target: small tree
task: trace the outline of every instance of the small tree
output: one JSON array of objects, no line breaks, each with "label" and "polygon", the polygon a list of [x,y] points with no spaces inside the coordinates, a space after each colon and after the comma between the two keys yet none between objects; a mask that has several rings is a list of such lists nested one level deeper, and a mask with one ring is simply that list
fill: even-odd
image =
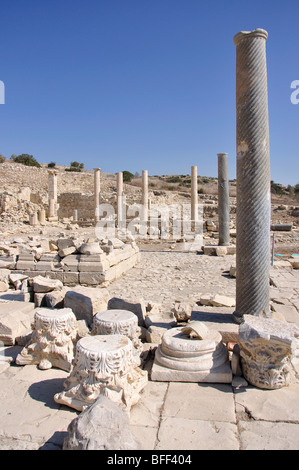
[{"label": "small tree", "polygon": [[33,166],[38,167],[40,168],[41,166],[33,156],[28,154],[22,154],[18,156],[16,156],[12,155],[11,158],[14,162],[23,164],[27,166]]},{"label": "small tree", "polygon": [[79,168],[80,167],[80,163],[76,161],[74,161],[70,163],[71,168],[72,167]]},{"label": "small tree", "polygon": [[49,169],[50,168],[54,168],[56,166],[56,162],[51,162],[49,163],[48,164]]},{"label": "small tree", "polygon": [[126,182],[131,182],[131,181],[134,176],[131,172],[127,171],[123,171],[123,181]]}]

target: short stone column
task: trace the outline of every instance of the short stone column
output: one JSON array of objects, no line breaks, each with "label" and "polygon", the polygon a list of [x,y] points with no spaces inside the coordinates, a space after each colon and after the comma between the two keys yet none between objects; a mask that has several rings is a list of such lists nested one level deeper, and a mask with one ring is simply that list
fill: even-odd
[{"label": "short stone column", "polygon": [[245,314],[270,316],[269,309],[269,280],[270,258],[270,164],[267,86],[266,47],[267,32],[261,29],[257,29],[251,32],[240,32],[233,38],[236,46],[236,108],[237,130],[236,146],[237,154],[237,177],[236,252],[236,310],[234,314],[235,320],[240,324]]},{"label": "short stone column", "polygon": [[86,407],[92,404],[100,395],[104,395],[118,404],[128,412],[132,406],[137,403],[140,397],[139,392],[144,388],[147,383],[147,372],[142,370],[134,364],[132,352],[133,348],[131,340],[125,336],[117,334],[105,335],[86,336],[80,339],[77,344],[75,358],[73,364],[73,368],[69,377],[64,384],[65,390],[55,395],[54,398],[55,402],[69,406],[79,411],[83,411]]},{"label": "short stone column", "polygon": [[28,343],[17,356],[16,361],[17,365],[38,364],[40,369],[48,369],[55,367],[62,369],[68,372],[71,370],[72,361],[74,357],[74,350],[78,334],[76,317],[70,308],[62,309],[41,309],[36,311],[34,317],[33,331],[30,339]]},{"label": "short stone column", "polygon": [[197,172],[197,166],[192,166],[191,169],[191,220],[193,221],[197,221],[198,219],[198,193]]},{"label": "short stone column", "polygon": [[100,209],[100,168],[94,168],[94,202],[95,216],[95,220],[96,222],[99,221]]},{"label": "short stone column", "polygon": [[31,213],[29,216],[29,224],[33,226],[39,225],[38,224],[38,220],[37,213]]},{"label": "short stone column", "polygon": [[230,216],[229,193],[229,185],[228,168],[228,164],[227,153],[217,153],[218,159],[218,210],[219,232],[219,246],[228,246],[230,243]]},{"label": "short stone column", "polygon": [[79,213],[78,209],[75,209],[73,212],[73,220],[74,222],[79,220]]},{"label": "short stone column", "polygon": [[48,173],[48,188],[49,208],[49,215],[48,213],[49,218],[57,218],[57,178],[58,172],[54,170],[49,170]]},{"label": "short stone column", "polygon": [[142,170],[142,196],[143,216],[143,221],[146,222],[148,221],[148,207],[149,203],[148,196],[148,170]]},{"label": "short stone column", "polygon": [[40,209],[38,212],[38,219],[40,223],[44,223],[46,219],[45,212],[45,210],[44,209]]},{"label": "short stone column", "polygon": [[100,335],[121,334],[128,337],[132,342],[134,348],[133,351],[133,355],[137,365],[141,364],[140,356],[143,350],[141,340],[139,339],[140,331],[138,324],[138,318],[132,311],[117,309],[112,309],[107,311],[99,312],[94,316],[92,334],[95,335]]}]

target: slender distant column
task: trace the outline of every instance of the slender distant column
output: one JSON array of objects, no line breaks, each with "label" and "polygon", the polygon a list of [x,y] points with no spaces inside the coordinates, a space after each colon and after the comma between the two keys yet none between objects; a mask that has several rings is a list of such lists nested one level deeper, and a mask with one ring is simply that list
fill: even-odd
[{"label": "slender distant column", "polygon": [[94,199],[95,217],[95,221],[99,221],[100,207],[100,168],[94,168]]},{"label": "slender distant column", "polygon": [[148,198],[148,170],[142,170],[142,203],[144,211],[143,214],[144,217],[143,220],[146,221],[148,220],[148,207],[149,203]]},{"label": "slender distant column", "polygon": [[228,164],[227,153],[217,153],[218,159],[218,209],[219,231],[219,246],[228,246],[230,243],[230,218],[229,195],[229,187],[228,168]]},{"label": "slender distant column", "polygon": [[198,220],[198,193],[197,172],[197,166],[191,166],[191,220],[194,221]]},{"label": "slender distant column", "polygon": [[54,170],[48,172],[48,188],[49,208],[49,217],[57,217],[57,177],[58,173]]},{"label": "slender distant column", "polygon": [[123,221],[124,217],[123,210],[123,172],[118,172],[117,175],[117,217],[118,223]]},{"label": "slender distant column", "polygon": [[270,234],[270,166],[267,79],[266,52],[266,41],[268,34],[264,29],[257,29],[250,32],[240,32],[234,38],[236,49],[236,102],[237,136],[236,140],[237,158],[237,208],[236,279],[236,309],[234,313],[234,319],[239,323],[243,322],[243,314],[261,315],[270,316],[269,307]]}]

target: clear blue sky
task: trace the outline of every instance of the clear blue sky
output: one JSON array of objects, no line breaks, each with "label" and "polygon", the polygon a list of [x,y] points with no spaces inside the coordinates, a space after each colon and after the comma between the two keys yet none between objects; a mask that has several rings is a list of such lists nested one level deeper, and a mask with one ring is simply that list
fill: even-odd
[{"label": "clear blue sky", "polygon": [[235,115],[235,48],[232,37],[239,31],[263,28],[268,31],[267,50],[271,163],[271,180],[287,185],[299,183],[299,106],[291,103],[291,82],[299,79],[299,0],[208,0],[0,0],[0,79],[5,85],[5,104],[0,105],[0,153],[8,157],[14,154],[29,153],[42,163],[68,164],[75,160],[83,163],[88,170],[98,166],[106,172],[149,170],[149,174],[190,174],[191,165],[197,165],[199,176],[217,176],[217,153],[225,152],[229,153],[229,172],[231,180],[236,176]]}]

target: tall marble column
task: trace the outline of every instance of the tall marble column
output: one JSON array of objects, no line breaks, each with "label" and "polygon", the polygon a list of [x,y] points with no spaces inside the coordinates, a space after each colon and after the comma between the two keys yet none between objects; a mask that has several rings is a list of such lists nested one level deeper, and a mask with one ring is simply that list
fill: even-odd
[{"label": "tall marble column", "polygon": [[100,168],[94,168],[94,197],[95,217],[95,221],[99,221],[100,207]]},{"label": "tall marble column", "polygon": [[198,219],[198,193],[197,172],[197,166],[191,166],[191,220],[193,221],[197,221]]},{"label": "tall marble column", "polygon": [[148,220],[148,207],[149,203],[148,198],[148,170],[142,170],[142,195],[143,215],[143,220],[147,222]]},{"label": "tall marble column", "polygon": [[230,217],[229,194],[229,187],[228,168],[228,164],[227,153],[217,153],[218,159],[218,210],[219,232],[219,246],[228,246],[230,243]]},{"label": "tall marble column", "polygon": [[267,79],[266,52],[266,41],[268,34],[264,29],[257,29],[250,32],[239,32],[234,38],[236,49],[236,111],[237,121],[236,125],[237,173],[237,219],[236,272],[236,309],[234,313],[234,319],[241,324],[245,314],[270,316],[269,305],[270,235],[270,166]]},{"label": "tall marble column", "polygon": [[49,218],[56,218],[57,216],[57,178],[58,172],[54,170],[49,170],[48,173],[48,189],[49,209]]}]

